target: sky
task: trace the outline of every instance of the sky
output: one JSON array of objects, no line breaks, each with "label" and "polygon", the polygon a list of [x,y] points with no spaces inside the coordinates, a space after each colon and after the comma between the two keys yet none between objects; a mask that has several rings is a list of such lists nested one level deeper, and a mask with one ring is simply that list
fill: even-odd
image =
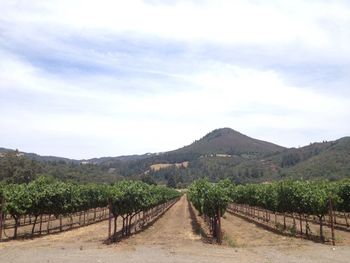
[{"label": "sky", "polygon": [[249,136],[289,147],[297,147],[324,140],[333,140],[350,135],[350,1],[260,0],[171,1],[167,0],[128,1],[108,0],[70,0],[32,1],[0,0],[0,147],[17,148],[22,151],[80,159],[105,156],[113,156],[173,150],[189,144],[216,128],[229,127]]}]

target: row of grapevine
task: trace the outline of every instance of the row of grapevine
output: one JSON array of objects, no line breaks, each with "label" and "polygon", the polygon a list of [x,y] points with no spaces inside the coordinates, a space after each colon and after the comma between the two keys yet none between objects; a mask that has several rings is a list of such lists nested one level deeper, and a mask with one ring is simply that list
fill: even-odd
[{"label": "row of grapevine", "polygon": [[272,211],[281,212],[292,212],[318,215],[320,216],[325,215],[328,211],[328,207],[329,198],[331,197],[333,201],[335,210],[339,211],[350,212],[350,181],[346,180],[344,181],[333,182],[323,181],[286,181],[264,184],[258,184],[240,185],[232,188],[231,194],[231,198],[235,203],[246,204],[253,206],[258,206]]},{"label": "row of grapevine", "polygon": [[282,181],[268,184],[254,184],[235,186],[232,190],[230,195],[231,199],[234,203],[248,205],[252,207],[259,207],[276,213],[291,214],[298,214],[300,219],[308,215],[312,215],[318,217],[320,226],[320,234],[321,240],[324,240],[323,231],[323,224],[324,218],[330,211],[330,204],[332,208],[340,212],[350,212],[350,181],[326,182],[328,181]]},{"label": "row of grapevine", "polygon": [[206,221],[208,221],[212,234],[216,238],[218,243],[221,243],[221,222],[220,218],[225,212],[228,205],[230,201],[230,194],[232,187],[231,183],[226,180],[220,182],[216,184],[208,182],[206,179],[201,179],[196,181],[189,187],[187,195],[189,200],[199,212],[199,213],[205,217]]},{"label": "row of grapevine", "polygon": [[320,238],[324,241],[323,228],[326,214],[331,219],[333,224],[333,210],[336,210],[336,214],[344,213],[344,217],[348,226],[348,220],[347,215],[350,211],[350,180],[345,180],[336,182],[320,181],[284,181],[262,184],[252,184],[235,186],[226,180],[218,183],[211,183],[204,179],[194,182],[189,188],[188,197],[197,210],[206,217],[208,217],[213,230],[213,235],[220,239],[217,224],[220,223],[220,218],[226,210],[228,204],[232,202],[236,204],[246,205],[252,208],[259,208],[264,209],[267,213],[270,211],[275,214],[279,213],[284,215],[284,228],[286,228],[285,217],[291,214],[295,223],[294,215],[297,214],[300,220],[301,235],[302,233],[302,217],[306,222],[307,227],[310,216],[318,218],[317,222],[320,224]]},{"label": "row of grapevine", "polygon": [[178,192],[164,187],[150,186],[141,182],[123,181],[117,183],[113,185],[106,185],[88,184],[84,185],[64,182],[41,177],[36,180],[28,184],[13,184],[0,186],[0,196],[2,196],[3,204],[1,207],[0,220],[8,215],[14,220],[14,231],[13,238],[17,238],[17,230],[21,223],[21,218],[25,218],[29,216],[34,218],[32,225],[32,236],[38,219],[42,219],[43,216],[52,215],[57,218],[62,216],[71,215],[78,212],[107,206],[111,201],[113,205],[113,213],[121,216],[153,206],[166,201],[176,196]]},{"label": "row of grapevine", "polygon": [[12,184],[3,186],[3,194],[4,204],[3,213],[12,217],[15,223],[14,226],[14,234],[13,238],[17,238],[17,231],[20,224],[20,218],[27,215],[34,216],[34,221],[32,227],[32,233],[33,235],[38,218],[43,215],[53,215],[57,217],[60,215],[66,215],[94,208],[107,206],[107,201],[108,195],[107,186],[103,185],[96,185],[92,184],[88,185],[82,185],[58,181],[42,177],[41,177],[36,180],[28,184]]},{"label": "row of grapevine", "polygon": [[160,186],[149,185],[138,181],[123,181],[110,188],[109,203],[110,211],[114,219],[114,228],[113,233],[109,235],[112,240],[116,240],[117,230],[117,220],[119,216],[123,219],[122,236],[130,235],[131,231],[132,221],[134,217],[143,213],[143,218],[148,218],[148,214],[152,209],[164,204],[180,196],[180,192],[176,191],[176,190]]}]

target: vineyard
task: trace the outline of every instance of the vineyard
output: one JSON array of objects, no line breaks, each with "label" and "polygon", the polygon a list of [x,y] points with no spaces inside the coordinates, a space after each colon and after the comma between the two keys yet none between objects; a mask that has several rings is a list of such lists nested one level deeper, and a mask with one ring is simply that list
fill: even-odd
[{"label": "vineyard", "polygon": [[[198,180],[191,185],[188,194],[189,199],[198,211],[200,215],[203,215],[210,227],[212,233],[219,243],[221,242],[220,218],[226,210],[231,213],[238,215],[263,224],[273,230],[310,239],[319,240],[323,242],[328,241],[335,243],[335,229],[342,231],[349,231],[350,193],[350,181],[328,182],[322,181],[318,182],[300,181],[286,181],[264,184],[254,184],[234,186],[228,181],[223,181],[216,184],[203,180]],[[331,237],[326,240],[324,233],[324,227],[329,228]],[[314,229],[317,224],[318,230]]]},{"label": "vineyard", "polygon": [[114,218],[114,228],[113,235],[109,234],[115,241],[117,230],[117,221],[118,217],[123,218],[123,223],[121,231],[123,236],[127,235],[131,233],[131,227],[137,216],[139,224],[143,224],[158,215],[173,204],[174,200],[180,195],[179,192],[164,187],[148,185],[142,182],[124,181],[119,182],[113,185],[102,185],[90,184],[84,185],[62,182],[42,177],[28,184],[20,184],[0,185],[0,197],[1,201],[0,214],[0,240],[13,238],[39,235],[62,231],[98,222],[102,220]]},{"label": "vineyard", "polygon": [[[121,236],[127,236],[131,234],[132,227],[136,233],[137,226],[141,227],[162,213],[178,200],[180,193],[175,190],[163,187],[153,186],[140,182],[123,181],[113,187],[109,188],[109,208],[110,212],[109,229],[108,237],[113,241],[117,240],[117,223],[118,217],[122,217],[122,227],[120,232]],[[112,216],[114,221],[113,232],[111,226]]]},{"label": "vineyard", "polygon": [[221,243],[221,217],[224,213],[230,201],[229,193],[230,193],[229,189],[231,185],[228,181],[223,181],[216,184],[210,183],[206,180],[198,180],[193,183],[189,188],[188,193],[188,199],[193,203],[194,207],[198,210],[200,215],[203,215],[205,220],[208,224],[211,232],[214,238],[216,238],[218,243]]},{"label": "vineyard", "polygon": [[[139,181],[121,181],[112,185],[80,184],[59,181],[45,177],[41,177],[27,184],[18,184],[0,185],[1,212],[0,221],[0,240],[15,239],[19,237],[32,237],[55,233],[103,221],[108,219],[108,232],[106,236],[110,242],[114,242],[139,231],[156,220],[179,200],[181,194],[177,191],[169,188],[146,184]],[[285,181],[262,184],[234,185],[228,180],[212,183],[205,179],[201,179],[194,182],[188,189],[187,198],[207,224],[212,236],[218,243],[222,243],[223,235],[221,219],[226,212],[285,235],[296,236],[317,241],[335,243],[336,239],[335,231],[350,232],[350,181],[346,180],[337,182],[317,181]]]},{"label": "vineyard", "polygon": [[[27,262],[28,258],[35,262],[43,262],[59,260],[58,262],[114,262],[116,257],[124,262],[169,262],[169,256],[173,262],[300,262],[348,262],[350,240],[349,213],[347,208],[348,202],[349,182],[312,182],[288,181],[269,184],[243,185],[234,185],[228,180],[212,183],[205,179],[194,182],[188,189],[187,194],[180,197],[180,192],[168,188],[145,184],[139,181],[121,181],[112,185],[104,185],[65,183],[45,178],[40,178],[30,183],[22,185],[3,185],[1,190],[3,203],[1,208],[3,212],[2,237],[4,242],[0,242],[0,262]],[[307,203],[309,196],[325,196],[318,202],[309,202],[313,210],[301,213],[302,225],[298,211],[302,204]],[[315,213],[316,205],[324,205],[323,215]],[[329,244],[335,240],[338,246],[330,248],[322,243]],[[319,215],[321,217],[322,230],[324,239],[321,240]],[[12,242],[17,221],[17,240]],[[43,203],[50,202],[45,208],[39,205],[42,198]],[[335,239],[332,235],[331,227],[332,223],[335,231]],[[284,204],[289,210],[280,208],[284,202],[292,202]],[[302,192],[302,199],[295,199]],[[29,202],[23,202],[23,198],[28,198]],[[17,189],[18,195],[14,194],[13,189]],[[17,207],[22,211],[15,213]],[[116,246],[109,244],[117,242]],[[217,246],[211,243],[223,244]]]}]

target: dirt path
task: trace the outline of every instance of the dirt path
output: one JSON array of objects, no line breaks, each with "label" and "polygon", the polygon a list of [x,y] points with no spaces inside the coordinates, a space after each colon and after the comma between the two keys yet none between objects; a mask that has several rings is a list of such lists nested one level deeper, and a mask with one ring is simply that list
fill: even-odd
[{"label": "dirt path", "polygon": [[194,221],[185,196],[151,226],[142,232],[116,244],[106,245],[102,242],[106,239],[108,225],[107,221],[63,233],[30,240],[23,240],[0,243],[0,262],[16,263],[33,262],[37,263],[58,262],[75,262],[80,263],[101,262],[141,262],[145,263],[152,262],[186,262],[190,263],[199,262],[223,263],[230,262],[261,262],[265,263],[284,262],[296,262],[307,263],[311,262],[338,263],[349,262],[350,254],[350,247],[344,246],[333,249],[333,247],[293,238],[286,238],[257,227],[253,224],[237,217],[226,214],[223,220],[223,229],[232,242],[227,242],[228,246],[220,246],[202,242],[201,237]]},{"label": "dirt path", "polygon": [[128,239],[121,242],[119,247],[124,248],[129,246],[148,245],[163,245],[168,247],[181,246],[188,244],[192,244],[197,242],[193,241],[198,241],[197,243],[200,244],[201,237],[194,233],[192,226],[192,222],[188,206],[188,203],[185,196],[184,196],[166,213],[155,224],[151,226],[147,229],[139,234],[133,236]]}]

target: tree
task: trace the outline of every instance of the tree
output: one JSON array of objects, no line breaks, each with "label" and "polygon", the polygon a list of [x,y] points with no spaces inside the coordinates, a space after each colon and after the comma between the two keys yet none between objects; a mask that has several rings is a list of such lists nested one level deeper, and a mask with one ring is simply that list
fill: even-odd
[{"label": "tree", "polygon": [[26,156],[21,156],[18,150],[14,151],[9,151],[5,153],[3,158],[0,159],[0,180],[5,180],[11,183],[28,183],[36,178],[37,174],[41,171],[41,165],[37,161],[31,160],[25,157]]},{"label": "tree", "polygon": [[168,178],[167,187],[172,188],[176,188],[176,184],[175,180],[173,176],[171,176]]},{"label": "tree", "polygon": [[141,181],[147,184],[151,185],[155,185],[157,184],[151,175],[147,174],[143,174],[141,177]]}]

